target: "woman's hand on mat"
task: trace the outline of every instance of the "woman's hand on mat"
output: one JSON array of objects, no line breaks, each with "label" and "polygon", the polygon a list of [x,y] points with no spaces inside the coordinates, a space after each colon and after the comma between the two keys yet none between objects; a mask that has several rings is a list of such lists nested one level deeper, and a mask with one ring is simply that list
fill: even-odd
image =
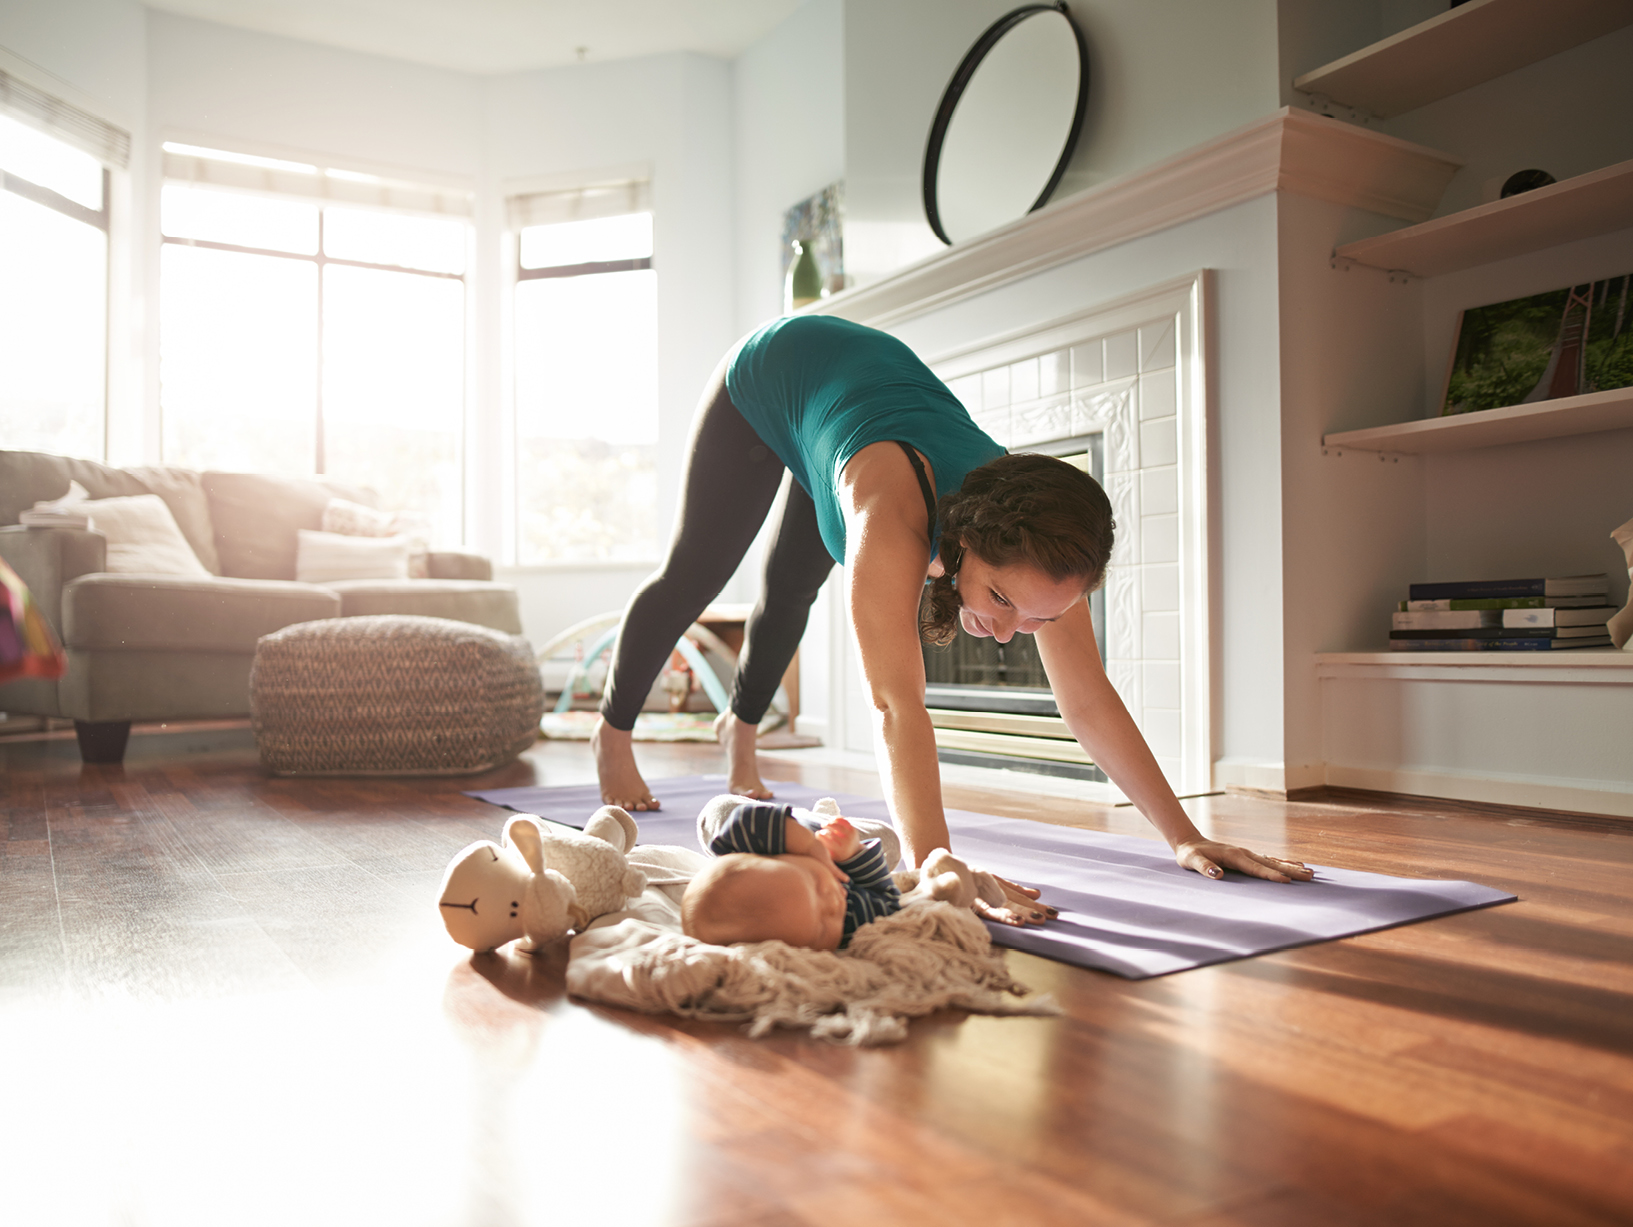
[{"label": "woman's hand on mat", "polygon": [[1021,928],[1028,924],[1042,924],[1058,915],[1058,910],[1050,906],[1036,902],[1040,894],[1038,889],[1018,885],[993,874],[1006,896],[1005,905],[993,906],[978,898],[972,906],[974,911],[983,918]]},{"label": "woman's hand on mat", "polygon": [[1180,866],[1215,879],[1223,878],[1223,869],[1232,869],[1247,875],[1278,882],[1312,879],[1314,873],[1301,862],[1287,860],[1253,852],[1240,847],[1211,840],[1202,839],[1183,842],[1175,848],[1175,859]]}]

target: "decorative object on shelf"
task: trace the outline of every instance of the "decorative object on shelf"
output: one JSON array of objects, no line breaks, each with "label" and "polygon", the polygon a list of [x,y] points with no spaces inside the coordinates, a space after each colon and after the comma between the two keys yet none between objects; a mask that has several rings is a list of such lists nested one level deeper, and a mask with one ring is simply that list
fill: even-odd
[{"label": "decorative object on shelf", "polygon": [[837,293],[845,288],[843,237],[843,182],[835,182],[784,211],[781,240],[784,311],[789,312],[806,303],[793,301],[798,297],[807,301]]},{"label": "decorative object on shelf", "polygon": [[1441,412],[1442,416],[1532,403],[1633,386],[1633,304],[1629,300],[1633,273],[1550,292],[1466,310],[1461,317]]},{"label": "decorative object on shelf", "polygon": [[983,32],[957,67],[940,102],[929,133],[923,167],[922,192],[927,221],[935,235],[949,245],[1017,219],[1045,205],[1062,179],[1083,127],[1090,78],[1087,43],[1064,2],[1022,5],[1001,17]]},{"label": "decorative object on shelf", "polygon": [[790,313],[818,300],[823,294],[821,273],[813,255],[806,244],[796,240],[792,245],[794,258],[785,275],[784,288],[784,313]]},{"label": "decorative object on shelf", "polygon": [[1500,198],[1505,199],[1522,193],[1551,185],[1558,181],[1549,172],[1539,169],[1531,168],[1515,172],[1504,181],[1500,191]]},{"label": "decorative object on shelf", "polygon": [[[1628,603],[1608,621],[1607,626],[1613,645],[1627,651],[1633,651],[1633,591],[1630,591]],[[1633,518],[1612,531],[1611,538],[1622,548],[1628,567],[1629,580],[1633,582]]]}]

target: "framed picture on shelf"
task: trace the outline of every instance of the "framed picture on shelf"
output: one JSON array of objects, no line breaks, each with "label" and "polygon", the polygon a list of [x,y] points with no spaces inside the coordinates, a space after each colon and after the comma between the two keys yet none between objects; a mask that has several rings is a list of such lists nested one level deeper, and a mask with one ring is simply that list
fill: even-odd
[{"label": "framed picture on shelf", "polygon": [[1441,408],[1442,416],[1531,403],[1633,386],[1633,273],[1467,310],[1461,316]]}]

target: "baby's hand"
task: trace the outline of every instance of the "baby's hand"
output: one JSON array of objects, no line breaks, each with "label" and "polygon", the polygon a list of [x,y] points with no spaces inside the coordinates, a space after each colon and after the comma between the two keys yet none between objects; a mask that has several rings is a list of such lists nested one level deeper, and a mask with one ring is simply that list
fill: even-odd
[{"label": "baby's hand", "polygon": [[840,816],[830,819],[816,834],[816,838],[827,850],[835,863],[849,860],[860,852],[862,841],[859,832],[846,818]]}]

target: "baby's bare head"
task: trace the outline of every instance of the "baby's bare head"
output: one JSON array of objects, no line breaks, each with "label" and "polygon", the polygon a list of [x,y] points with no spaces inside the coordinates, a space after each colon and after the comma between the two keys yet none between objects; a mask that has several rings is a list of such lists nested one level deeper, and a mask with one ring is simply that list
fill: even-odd
[{"label": "baby's bare head", "polygon": [[843,933],[846,891],[814,857],[787,854],[773,857],[739,853],[717,857],[689,883],[681,905],[684,932],[705,942],[723,945],[771,940],[821,950],[837,949]]}]

